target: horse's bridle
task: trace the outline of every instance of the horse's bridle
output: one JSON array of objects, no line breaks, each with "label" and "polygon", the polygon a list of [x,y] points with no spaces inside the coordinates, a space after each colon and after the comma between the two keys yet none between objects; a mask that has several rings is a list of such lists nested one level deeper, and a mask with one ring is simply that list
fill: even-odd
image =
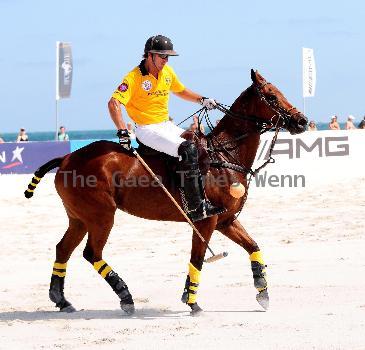
[{"label": "horse's bridle", "polygon": [[[217,161],[210,162],[212,166],[219,168],[219,167],[228,168],[241,173],[250,174],[251,177],[254,176],[269,163],[274,163],[275,161],[272,155],[273,149],[277,140],[278,135],[280,128],[289,126],[293,116],[300,113],[300,110],[293,114],[291,113],[296,107],[291,107],[290,109],[286,109],[278,105],[278,101],[275,95],[275,100],[269,100],[263,92],[263,88],[270,83],[265,81],[263,84],[259,85],[253,84],[254,90],[259,97],[274,113],[270,120],[271,121],[255,116],[243,115],[233,112],[220,103],[217,104],[217,109],[223,112],[232,118],[242,120],[246,120],[254,122],[261,134],[271,129],[275,129],[275,132],[270,146],[268,159],[260,166],[254,170],[241,165],[240,163],[225,146],[228,143],[234,143],[243,139],[249,134],[244,134],[224,143],[215,139],[211,133],[207,135],[210,151],[215,152],[219,152],[222,156],[222,151],[229,156],[234,163],[230,162],[226,157],[227,162]],[[236,144],[234,148],[230,148],[233,150],[237,148],[240,144]],[[206,112],[205,114],[206,120],[210,122]]]},{"label": "horse's bridle", "polygon": [[255,122],[258,128],[262,133],[269,130],[274,127],[277,128],[288,127],[294,115],[302,113],[298,110],[295,114],[290,113],[297,108],[293,106],[289,109],[286,109],[278,105],[278,101],[275,95],[271,95],[275,97],[274,101],[269,101],[266,96],[263,92],[263,88],[267,85],[272,85],[271,83],[265,81],[264,83],[258,86],[255,84],[252,85],[256,93],[259,97],[274,113],[274,114],[269,121],[260,117],[247,115],[243,115],[233,112],[224,105],[219,103],[217,105],[217,109],[235,119],[244,120]]},{"label": "horse's bridle", "polygon": [[[284,127],[288,127],[294,115],[302,113],[298,110],[294,114],[290,113],[297,108],[293,106],[289,109],[284,108],[278,105],[278,101],[276,96],[274,94],[275,100],[273,101],[269,101],[263,92],[263,88],[267,85],[273,85],[269,82],[265,82],[259,86],[254,85],[255,90],[259,97],[270,109],[274,111],[275,114],[271,117],[270,123],[273,127],[274,124],[278,126],[279,128]],[[273,121],[276,116],[277,118],[276,122]],[[282,121],[281,125],[278,124],[281,119]]]}]

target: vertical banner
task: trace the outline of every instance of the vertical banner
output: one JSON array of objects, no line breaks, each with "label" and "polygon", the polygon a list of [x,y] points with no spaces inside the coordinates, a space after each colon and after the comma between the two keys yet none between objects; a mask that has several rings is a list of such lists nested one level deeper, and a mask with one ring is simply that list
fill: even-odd
[{"label": "vertical banner", "polygon": [[302,48],[303,64],[303,98],[308,97],[312,97],[315,95],[316,79],[316,70],[314,56],[313,49],[307,48]]},{"label": "vertical banner", "polygon": [[59,42],[59,40],[56,44],[56,100],[70,97],[71,93],[72,79],[72,74],[73,68],[72,57],[71,44],[66,42]]}]

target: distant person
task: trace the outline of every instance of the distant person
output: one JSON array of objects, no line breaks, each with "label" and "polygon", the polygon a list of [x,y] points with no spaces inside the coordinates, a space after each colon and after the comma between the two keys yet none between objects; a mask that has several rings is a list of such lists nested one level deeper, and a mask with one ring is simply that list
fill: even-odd
[{"label": "distant person", "polygon": [[129,135],[130,139],[136,139],[135,130],[134,132],[133,124],[130,122],[127,123],[127,128]]},{"label": "distant person", "polygon": [[345,129],[347,130],[351,130],[356,129],[355,124],[354,126],[353,120],[356,118],[352,115],[349,115],[348,119],[345,125]]},{"label": "distant person", "polygon": [[17,142],[27,142],[29,141],[28,134],[27,136],[26,132],[24,128],[21,128],[17,137],[16,143]]},{"label": "distant person", "polygon": [[[194,115],[193,118],[193,123],[190,125],[189,130],[195,132],[198,130],[199,125],[198,116]],[[203,124],[200,124],[200,132],[204,134],[205,133],[205,129]]]},{"label": "distant person", "polygon": [[0,135],[0,143],[4,143],[5,141],[3,139],[3,137],[2,139]]},{"label": "distant person", "polygon": [[69,141],[69,137],[64,126],[62,126],[59,128],[58,137],[58,141]]},{"label": "distant person", "polygon": [[334,114],[331,118],[331,120],[329,124],[329,129],[332,130],[340,130],[340,126],[338,122],[337,121],[337,116],[335,115]]},{"label": "distant person", "polygon": [[308,131],[317,131],[317,127],[315,122],[314,121],[310,121],[309,125],[308,126]]},{"label": "distant person", "polygon": [[358,126],[359,129],[365,129],[365,115],[362,120],[360,122]]}]

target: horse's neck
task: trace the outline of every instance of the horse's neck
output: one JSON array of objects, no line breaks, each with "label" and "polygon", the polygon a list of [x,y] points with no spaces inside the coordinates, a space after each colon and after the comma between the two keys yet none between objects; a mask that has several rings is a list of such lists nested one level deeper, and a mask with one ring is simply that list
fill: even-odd
[{"label": "horse's neck", "polygon": [[[248,126],[248,127],[242,130],[240,134],[229,129],[222,128],[214,134],[214,138],[223,144],[226,144],[226,148],[230,150],[230,154],[237,160],[246,167],[251,168],[254,161],[259,144],[260,140],[260,135],[258,131],[253,129],[252,126]],[[239,138],[243,136],[245,138]],[[228,143],[228,141],[232,141]],[[243,135],[248,134],[245,136]]]},{"label": "horse's neck", "polygon": [[[231,150],[230,153],[242,164],[250,169],[254,161],[260,140],[260,134],[254,122],[246,120],[238,120],[233,118],[226,114],[212,132],[213,137],[223,143],[230,141],[232,142],[228,144]],[[248,102],[252,91],[249,88],[241,94],[241,95],[234,103],[231,108],[232,112],[238,115],[245,116],[252,115],[253,113],[250,109]],[[242,136],[246,134],[247,134],[243,139]]]}]

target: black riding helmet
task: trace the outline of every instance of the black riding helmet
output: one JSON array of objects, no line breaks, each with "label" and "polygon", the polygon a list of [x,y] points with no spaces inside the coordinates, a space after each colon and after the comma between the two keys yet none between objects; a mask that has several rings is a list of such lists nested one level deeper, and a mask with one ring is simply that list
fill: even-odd
[{"label": "black riding helmet", "polygon": [[161,35],[157,35],[151,37],[147,40],[145,46],[144,53],[147,57],[148,52],[152,53],[161,54],[165,54],[171,56],[178,56],[178,55],[173,49],[173,45],[171,41],[168,37]]}]

